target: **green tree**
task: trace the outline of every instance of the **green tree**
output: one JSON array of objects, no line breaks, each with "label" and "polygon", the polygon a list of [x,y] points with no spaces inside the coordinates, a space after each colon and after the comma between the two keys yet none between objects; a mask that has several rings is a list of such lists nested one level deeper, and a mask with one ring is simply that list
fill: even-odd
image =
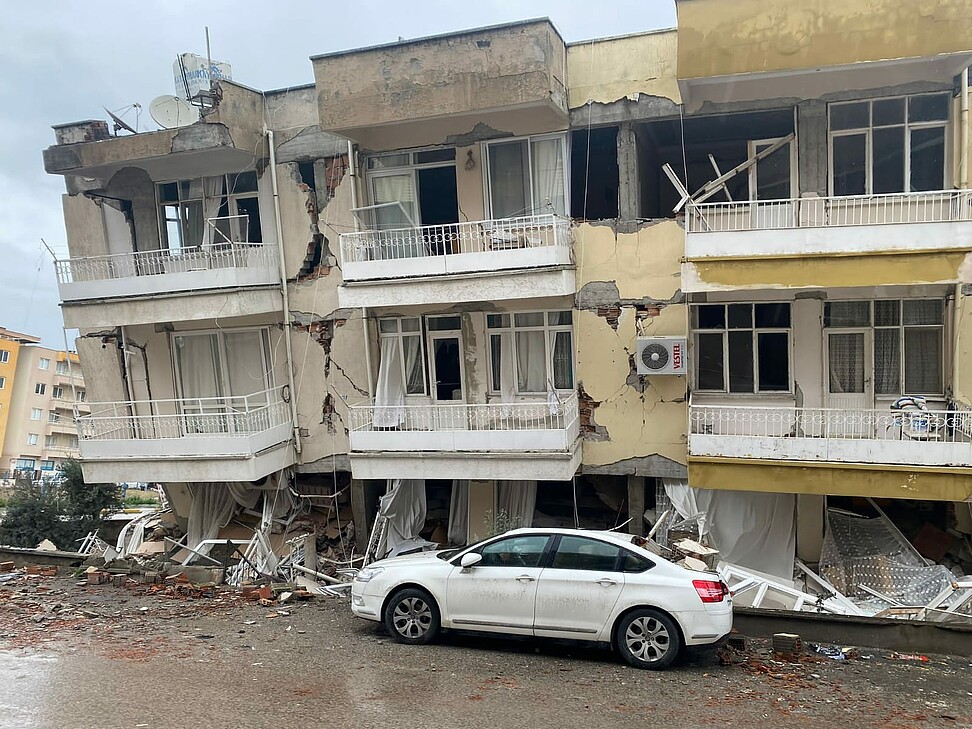
[{"label": "green tree", "polygon": [[84,480],[80,463],[72,458],[63,462],[57,487],[64,515],[72,528],[73,539],[80,539],[101,526],[105,517],[122,509],[121,489],[115,484],[107,483],[88,484]]}]

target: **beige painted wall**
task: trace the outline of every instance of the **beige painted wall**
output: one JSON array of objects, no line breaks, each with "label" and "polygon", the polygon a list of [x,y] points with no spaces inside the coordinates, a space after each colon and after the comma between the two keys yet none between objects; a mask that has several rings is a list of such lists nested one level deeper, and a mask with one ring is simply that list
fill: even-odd
[{"label": "beige painted wall", "polygon": [[589,102],[608,103],[624,98],[637,99],[640,94],[664,97],[681,102],[676,79],[676,60],[677,34],[675,30],[661,31],[568,45],[567,67],[568,71],[568,103],[570,108],[582,107]]},{"label": "beige painted wall", "polygon": [[678,76],[684,79],[761,72],[801,69],[878,60],[932,56],[972,49],[972,17],[966,0],[773,0],[677,0],[679,34]]}]

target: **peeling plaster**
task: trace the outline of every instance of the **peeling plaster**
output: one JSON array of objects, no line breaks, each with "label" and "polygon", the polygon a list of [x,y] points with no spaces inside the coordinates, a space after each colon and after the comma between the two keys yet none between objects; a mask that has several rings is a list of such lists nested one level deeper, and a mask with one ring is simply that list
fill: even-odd
[{"label": "peeling plaster", "polygon": [[514,136],[514,132],[498,130],[482,122],[477,122],[470,132],[462,134],[452,134],[447,136],[443,143],[447,145],[453,145],[457,147],[466,147],[485,140]]}]

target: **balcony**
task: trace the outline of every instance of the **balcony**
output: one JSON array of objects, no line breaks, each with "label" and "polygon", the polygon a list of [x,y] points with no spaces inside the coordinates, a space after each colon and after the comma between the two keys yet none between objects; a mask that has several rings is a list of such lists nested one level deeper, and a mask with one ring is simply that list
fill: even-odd
[{"label": "balcony", "polygon": [[341,254],[344,283],[339,290],[339,303],[344,307],[408,305],[466,301],[503,300],[529,297],[574,295],[575,280],[571,255],[572,233],[570,219],[553,214],[443,225],[347,233],[341,235]]},{"label": "balcony", "polygon": [[292,433],[291,411],[283,387],[248,395],[239,396],[105,403],[91,403],[92,414],[79,418],[80,450],[86,478],[99,481],[179,481],[200,482],[255,481],[294,462],[293,452],[289,445]]},{"label": "balcony", "polygon": [[934,411],[852,410],[825,408],[812,408],[690,405],[689,457],[706,457],[830,463],[869,464],[926,467],[972,467],[972,411],[966,408]]},{"label": "balcony", "polygon": [[[349,432],[352,472],[356,478],[445,478],[570,480],[580,462],[578,404],[576,393],[556,403],[532,402],[473,404],[435,404],[394,406],[354,405],[349,408]],[[396,427],[375,426],[376,419],[381,423],[398,422]]]}]

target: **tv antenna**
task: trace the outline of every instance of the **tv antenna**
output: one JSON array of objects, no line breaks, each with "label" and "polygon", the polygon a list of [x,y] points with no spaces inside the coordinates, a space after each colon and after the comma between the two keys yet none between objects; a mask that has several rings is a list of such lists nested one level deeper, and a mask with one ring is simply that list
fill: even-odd
[{"label": "tv antenna", "polygon": [[110,117],[113,123],[114,136],[118,136],[118,132],[123,130],[137,135],[138,117],[141,111],[141,105],[136,102],[118,110],[124,114],[134,109],[136,113],[135,129],[126,122],[116,113],[103,107],[106,112]]}]

